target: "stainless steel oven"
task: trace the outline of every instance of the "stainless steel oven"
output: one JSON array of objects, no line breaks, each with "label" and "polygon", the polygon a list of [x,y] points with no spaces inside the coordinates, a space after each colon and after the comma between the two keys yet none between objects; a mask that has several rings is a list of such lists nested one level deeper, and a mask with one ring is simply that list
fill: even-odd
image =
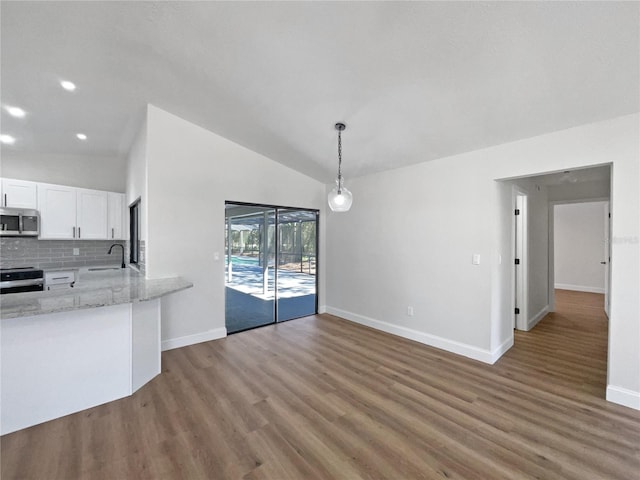
[{"label": "stainless steel oven", "polygon": [[0,269],[0,294],[17,293],[23,292],[40,291],[44,291],[44,274],[43,270],[38,269],[31,267],[18,267],[14,268]]}]

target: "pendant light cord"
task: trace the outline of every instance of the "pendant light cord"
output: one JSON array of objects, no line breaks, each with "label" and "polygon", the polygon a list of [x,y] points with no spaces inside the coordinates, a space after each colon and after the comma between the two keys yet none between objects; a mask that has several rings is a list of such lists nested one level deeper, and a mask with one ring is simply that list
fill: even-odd
[{"label": "pendant light cord", "polygon": [[339,159],[338,178],[338,194],[341,194],[342,184],[341,166],[342,160],[342,153],[341,134],[341,130],[338,130],[338,155]]}]

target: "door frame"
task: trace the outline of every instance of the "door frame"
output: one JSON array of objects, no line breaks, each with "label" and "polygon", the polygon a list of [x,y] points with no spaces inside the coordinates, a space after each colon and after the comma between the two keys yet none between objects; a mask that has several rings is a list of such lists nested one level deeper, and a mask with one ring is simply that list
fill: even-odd
[{"label": "door frame", "polygon": [[611,267],[611,204],[610,200],[606,200],[604,207],[604,234],[605,238],[604,259],[607,265],[605,273],[605,296],[604,301],[605,303],[604,308],[607,318],[609,318],[610,302]]},{"label": "door frame", "polygon": [[[581,203],[586,203],[607,202],[606,210],[610,210],[610,197],[596,197],[592,198],[570,200],[548,201],[548,219],[549,223],[548,228],[549,233],[548,246],[548,260],[549,258],[548,271],[549,275],[548,280],[548,303],[550,312],[555,312],[555,243],[555,223],[554,225],[555,218],[554,209],[555,205],[561,205]],[[606,279],[610,280],[611,270],[611,263],[608,259],[607,266]],[[607,284],[605,279],[605,287],[609,291],[610,283]],[[609,246],[609,256],[611,251]],[[608,318],[608,313],[605,309]],[[604,306],[608,309],[608,306]]]}]

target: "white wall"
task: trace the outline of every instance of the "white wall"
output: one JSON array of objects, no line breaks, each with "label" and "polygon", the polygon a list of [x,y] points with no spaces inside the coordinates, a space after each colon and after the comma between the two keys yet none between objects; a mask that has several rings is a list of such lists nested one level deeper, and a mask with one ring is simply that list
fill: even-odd
[{"label": "white wall", "polygon": [[[613,163],[612,220],[612,295],[611,300],[608,397],[620,403],[640,402],[640,313],[638,298],[640,286],[638,241],[640,209],[638,164],[640,156],[638,141],[639,115],[634,114],[400,169],[354,179],[349,187],[354,194],[354,205],[348,214],[328,214],[327,239],[327,310],[364,323],[489,362],[493,361],[513,342],[512,317],[506,304],[512,297],[510,268],[505,268],[504,260],[511,257],[510,235],[512,206],[505,200],[504,186],[493,180],[523,177],[581,167]],[[481,253],[482,263],[476,266],[470,264],[473,253]],[[415,316],[407,316],[407,305],[414,306]]]},{"label": "white wall", "polygon": [[[472,155],[462,155],[356,179],[349,186],[354,195],[353,208],[346,214],[329,213],[327,231],[327,311],[334,314],[475,358],[491,361],[492,328],[491,323],[492,308],[491,273],[497,251],[492,245],[496,218],[490,207],[497,197],[497,184],[488,176],[485,162],[476,160]],[[476,253],[481,255],[480,265],[472,265],[472,256]],[[407,316],[407,306],[414,307],[414,316]],[[513,255],[508,252],[503,255],[505,262]]]},{"label": "white wall", "polygon": [[[490,351],[480,359],[484,361],[494,361],[505,351],[513,345],[513,324],[515,300],[515,291],[511,284],[515,273],[513,259],[514,251],[513,246],[515,226],[514,219],[514,201],[513,182],[495,181],[494,200],[497,205],[497,211],[494,226],[499,236],[497,240],[498,247],[492,253],[490,260],[494,270],[491,276],[491,337],[489,345],[493,346],[493,352]],[[505,282],[506,278],[512,281]]]},{"label": "white wall", "polygon": [[147,209],[148,205],[147,192],[147,158],[146,154],[147,142],[147,123],[145,117],[133,142],[128,155],[126,173],[126,201],[128,206],[140,197],[141,201],[139,213],[140,215],[140,240],[146,241],[148,235],[147,218],[148,214]]},{"label": "white wall", "polygon": [[125,192],[126,186],[126,159],[122,158],[69,155],[41,154],[17,155],[6,154],[3,151],[0,176],[4,177],[48,183],[119,192]]},{"label": "white wall", "polygon": [[554,205],[554,256],[555,288],[597,293],[604,293],[605,275],[607,267],[599,262],[606,260],[605,249],[605,202],[590,202]]},{"label": "white wall", "polygon": [[[308,177],[171,114],[149,105],[147,115],[146,139],[148,226],[146,275],[152,278],[179,275],[194,283],[194,288],[162,298],[162,335],[165,348],[216,338],[225,334],[225,287],[224,282],[225,200],[293,206],[324,210],[325,200],[324,185]],[[319,245],[320,275],[324,272],[324,244]],[[320,304],[324,299],[324,291],[320,289]],[[213,259],[216,252],[220,259]],[[321,232],[324,227],[320,221]]]},{"label": "white wall", "polygon": [[548,239],[549,230],[548,219],[548,204],[546,188],[539,190],[532,188],[528,196],[529,218],[528,234],[529,238],[529,278],[528,285],[529,289],[528,300],[528,327],[531,328],[533,322],[539,321],[548,311],[549,304],[548,299],[549,272]]},{"label": "white wall", "polygon": [[557,202],[562,201],[566,202],[583,201],[589,199],[601,199],[610,197],[610,179],[606,179],[601,181],[593,181],[571,184],[555,185],[548,187],[548,193],[549,201]]}]

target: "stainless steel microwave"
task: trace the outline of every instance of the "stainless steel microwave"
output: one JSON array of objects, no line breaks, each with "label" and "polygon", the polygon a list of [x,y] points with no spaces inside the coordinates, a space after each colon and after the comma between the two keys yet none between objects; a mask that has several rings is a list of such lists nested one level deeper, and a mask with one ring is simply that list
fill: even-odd
[{"label": "stainless steel microwave", "polygon": [[40,218],[38,210],[28,209],[2,207],[0,210],[0,236],[38,236],[40,227]]}]

